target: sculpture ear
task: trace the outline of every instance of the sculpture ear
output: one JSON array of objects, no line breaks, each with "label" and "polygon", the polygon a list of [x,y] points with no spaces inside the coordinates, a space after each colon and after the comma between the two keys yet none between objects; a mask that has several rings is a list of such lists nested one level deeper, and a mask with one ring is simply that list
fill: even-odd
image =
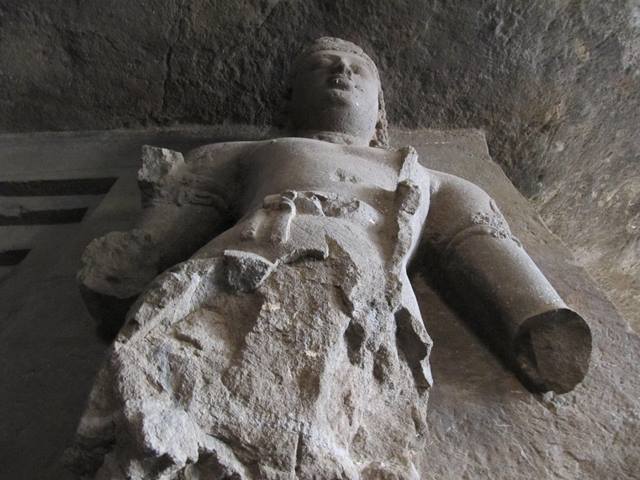
[{"label": "sculpture ear", "polygon": [[379,111],[379,115],[377,123],[376,123],[374,132],[373,136],[370,141],[369,146],[374,147],[380,147],[382,146],[381,142],[382,130],[382,122],[380,118],[380,113]]},{"label": "sculpture ear", "polygon": [[386,148],[389,146],[388,131],[388,125],[386,115],[386,110],[382,91],[380,90],[378,102],[378,116],[373,137],[370,142],[371,147]]}]

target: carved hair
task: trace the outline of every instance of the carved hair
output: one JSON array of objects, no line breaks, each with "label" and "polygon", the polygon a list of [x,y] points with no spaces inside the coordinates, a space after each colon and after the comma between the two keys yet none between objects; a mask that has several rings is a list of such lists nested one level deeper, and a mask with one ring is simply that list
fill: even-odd
[{"label": "carved hair", "polygon": [[388,124],[383,92],[380,81],[378,69],[373,61],[360,47],[353,43],[348,41],[333,37],[321,37],[316,40],[299,54],[294,62],[291,75],[295,76],[299,65],[303,59],[318,51],[333,50],[357,55],[365,61],[378,78],[378,83],[380,86],[378,92],[378,119],[375,128],[375,132],[373,137],[370,141],[370,146],[381,148],[389,148]]}]

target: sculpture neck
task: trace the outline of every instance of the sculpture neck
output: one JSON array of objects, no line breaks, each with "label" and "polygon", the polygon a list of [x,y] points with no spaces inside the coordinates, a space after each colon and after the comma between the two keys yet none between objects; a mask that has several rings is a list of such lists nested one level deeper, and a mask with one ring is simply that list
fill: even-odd
[{"label": "sculpture neck", "polygon": [[369,140],[361,137],[341,132],[317,130],[304,130],[296,132],[296,137],[308,138],[325,141],[336,144],[346,145],[369,146]]}]

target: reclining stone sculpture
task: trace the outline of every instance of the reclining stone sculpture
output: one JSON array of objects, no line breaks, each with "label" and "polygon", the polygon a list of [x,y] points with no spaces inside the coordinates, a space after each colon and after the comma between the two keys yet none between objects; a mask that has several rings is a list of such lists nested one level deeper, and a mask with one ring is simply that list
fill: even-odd
[{"label": "reclining stone sculpture", "polygon": [[[586,375],[591,349],[591,331],[579,315],[568,308],[512,234],[494,201],[480,188],[459,178],[422,167],[413,148],[389,148],[383,95],[376,65],[358,46],[339,39],[321,37],[294,62],[290,112],[291,136],[272,140],[210,144],[185,154],[156,147],[144,147],[139,180],[145,212],[134,231],[110,233],[87,246],[79,279],[90,311],[119,331],[95,385],[79,427],[76,450],[82,452],[80,469],[97,478],[159,478],[344,479],[419,478],[413,459],[425,450],[427,400],[432,381],[429,363],[431,345],[406,270],[414,258],[418,268],[436,271],[449,292],[474,315],[469,319],[531,391],[570,392]],[[120,319],[128,308],[127,319],[120,330]]]}]

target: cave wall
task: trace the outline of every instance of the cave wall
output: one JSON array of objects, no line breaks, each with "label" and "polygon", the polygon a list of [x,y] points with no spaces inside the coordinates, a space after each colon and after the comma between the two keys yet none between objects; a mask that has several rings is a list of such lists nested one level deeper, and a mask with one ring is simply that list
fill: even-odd
[{"label": "cave wall", "polygon": [[0,131],[81,130],[192,123],[241,122],[261,125],[279,122],[289,61],[302,45],[320,35],[340,36],[362,45],[379,63],[390,121],[398,126],[442,128],[474,127],[485,129],[491,153],[520,190],[534,202],[548,226],[573,249],[579,262],[600,282],[622,313],[640,329],[640,84],[640,0],[371,0],[304,1],[284,0],[149,0],[141,1],[105,0],[0,0]]}]

